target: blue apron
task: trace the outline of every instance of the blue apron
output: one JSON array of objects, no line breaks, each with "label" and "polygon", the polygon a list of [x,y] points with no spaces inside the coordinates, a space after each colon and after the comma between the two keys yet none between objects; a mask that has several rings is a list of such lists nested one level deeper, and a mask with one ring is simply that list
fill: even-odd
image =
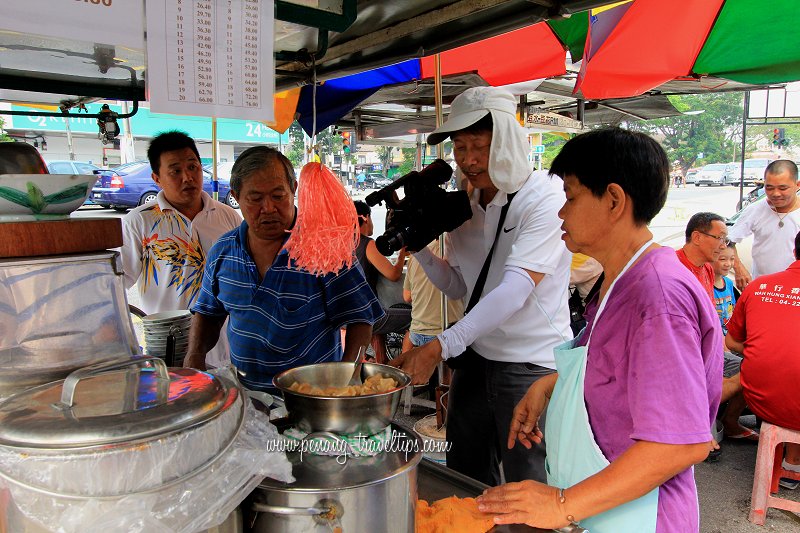
[{"label": "blue apron", "polygon": [[[610,464],[595,441],[590,425],[584,397],[584,382],[588,350],[591,337],[591,330],[585,347],[575,347],[576,340],[569,341],[556,347],[554,352],[558,378],[548,406],[546,429],[546,466],[548,485],[567,488],[578,483],[604,469]],[[646,533],[655,531],[658,505],[658,486],[649,493],[637,499],[580,521],[580,526],[594,533]],[[653,241],[649,241],[637,251],[610,287],[598,310],[593,323],[595,327],[617,281]]]}]

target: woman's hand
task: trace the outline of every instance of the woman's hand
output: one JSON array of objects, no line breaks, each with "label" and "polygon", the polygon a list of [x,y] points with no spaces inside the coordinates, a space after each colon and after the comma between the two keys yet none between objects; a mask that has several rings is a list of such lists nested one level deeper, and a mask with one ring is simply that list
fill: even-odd
[{"label": "woman's hand", "polygon": [[522,400],[518,403],[513,412],[507,443],[509,449],[513,448],[517,440],[529,450],[534,445],[542,442],[543,434],[538,425],[538,421],[545,409],[551,395],[557,379],[557,373],[538,379],[528,390]]},{"label": "woman's hand", "polygon": [[494,518],[495,524],[526,524],[530,526],[545,529],[554,529],[568,525],[567,514],[560,509],[557,489],[535,481],[528,480],[520,482],[511,483],[487,489],[477,500],[479,511],[499,515]]}]

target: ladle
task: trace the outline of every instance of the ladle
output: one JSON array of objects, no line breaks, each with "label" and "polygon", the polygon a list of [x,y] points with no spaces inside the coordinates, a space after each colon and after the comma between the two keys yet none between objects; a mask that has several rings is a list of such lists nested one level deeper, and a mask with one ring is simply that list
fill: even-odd
[{"label": "ladle", "polygon": [[363,381],[361,375],[365,353],[366,353],[366,346],[359,347],[357,356],[355,361],[354,370],[352,375],[348,383],[348,386],[359,386],[363,384]]}]

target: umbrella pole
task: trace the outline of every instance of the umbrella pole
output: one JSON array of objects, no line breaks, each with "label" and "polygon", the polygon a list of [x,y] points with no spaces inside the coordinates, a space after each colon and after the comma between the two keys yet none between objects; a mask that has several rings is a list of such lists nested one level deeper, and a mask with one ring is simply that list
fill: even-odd
[{"label": "umbrella pole", "polygon": [[212,193],[213,200],[219,200],[218,185],[217,167],[218,163],[217,142],[217,126],[216,117],[212,117]]},{"label": "umbrella pole", "polygon": [[[434,57],[435,74],[434,81],[436,127],[443,125],[443,105],[441,63],[441,57],[438,52]],[[443,332],[446,328],[448,323],[448,317],[447,298],[442,291],[440,298],[440,310],[441,328]],[[440,362],[438,366],[438,382],[437,390],[440,390],[444,382],[444,364]],[[445,240],[443,234],[439,240],[440,256],[445,258]],[[437,146],[437,158],[444,159],[444,143],[440,142]],[[444,409],[438,404],[442,401],[437,398],[437,412]]]},{"label": "umbrella pole", "polygon": [[742,131],[741,154],[741,162],[739,188],[739,205],[742,206],[743,196],[744,169],[746,142],[746,137],[747,121],[749,109],[750,93],[749,91],[744,91],[744,100],[742,122]]}]

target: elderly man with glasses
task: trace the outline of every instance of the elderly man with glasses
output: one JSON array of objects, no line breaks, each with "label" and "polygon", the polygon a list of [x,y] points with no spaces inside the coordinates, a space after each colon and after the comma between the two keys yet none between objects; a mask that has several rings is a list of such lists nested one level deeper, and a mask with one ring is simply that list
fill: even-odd
[{"label": "elderly man with glasses", "polygon": [[711,263],[716,260],[722,250],[726,248],[728,243],[727,228],[724,218],[716,214],[707,212],[702,212],[694,215],[690,218],[686,228],[686,241],[684,246],[676,252],[679,259],[695,276],[709,295],[713,300],[713,285],[715,277]]},{"label": "elderly man with glasses", "polygon": [[[713,288],[715,276],[712,264],[730,242],[724,218],[714,213],[700,212],[690,218],[685,231],[686,241],[683,247],[675,252],[679,259],[694,275],[705,289],[713,303]],[[728,438],[737,439],[758,440],[758,433],[740,425],[739,418],[746,405],[739,377],[742,358],[733,353],[724,352],[723,382],[721,404],[728,402],[728,406],[724,409],[722,419],[725,434]],[[711,462],[720,456],[717,451],[708,456]]]}]

